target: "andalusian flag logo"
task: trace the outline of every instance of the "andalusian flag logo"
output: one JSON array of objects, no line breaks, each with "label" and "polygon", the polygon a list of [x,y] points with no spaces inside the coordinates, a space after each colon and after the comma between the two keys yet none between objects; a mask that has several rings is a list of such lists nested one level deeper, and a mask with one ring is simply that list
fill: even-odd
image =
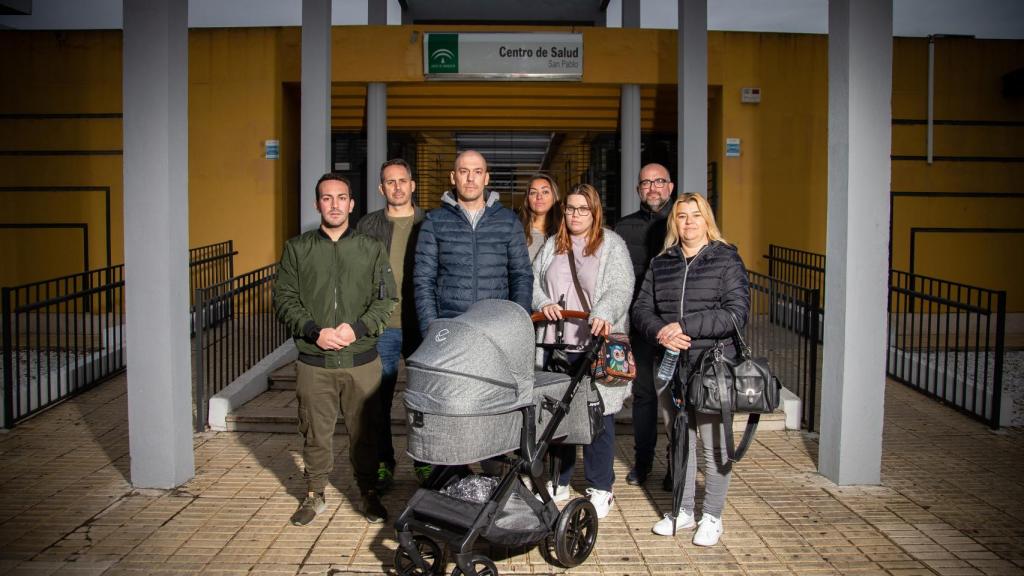
[{"label": "andalusian flag logo", "polygon": [[428,67],[428,73],[432,74],[437,73],[458,73],[459,69],[458,61],[459,57],[458,46],[458,34],[428,34],[427,39]]}]

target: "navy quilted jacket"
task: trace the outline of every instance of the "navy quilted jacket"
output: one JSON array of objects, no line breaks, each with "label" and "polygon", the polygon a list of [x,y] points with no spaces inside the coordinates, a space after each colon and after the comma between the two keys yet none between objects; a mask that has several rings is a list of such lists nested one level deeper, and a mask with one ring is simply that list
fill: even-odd
[{"label": "navy quilted jacket", "polygon": [[514,301],[527,311],[531,309],[533,274],[521,224],[515,214],[497,201],[498,193],[491,192],[484,212],[474,228],[449,191],[442,198],[442,206],[429,212],[423,222],[416,247],[414,278],[415,301],[421,333],[425,333],[430,322],[437,317],[454,317],[468,309],[475,302],[485,299],[504,299]]}]

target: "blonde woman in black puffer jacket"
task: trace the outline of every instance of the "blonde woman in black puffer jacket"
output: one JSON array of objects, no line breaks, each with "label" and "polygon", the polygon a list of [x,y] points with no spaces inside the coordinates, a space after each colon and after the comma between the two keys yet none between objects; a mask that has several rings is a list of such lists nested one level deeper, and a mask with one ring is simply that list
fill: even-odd
[{"label": "blonde woman in black puffer jacket", "polygon": [[[664,250],[652,260],[633,308],[632,319],[634,327],[645,339],[666,349],[681,351],[681,366],[677,377],[685,381],[687,357],[695,360],[701,351],[733,335],[733,317],[741,329],[746,323],[750,305],[748,280],[745,267],[736,249],[723,239],[707,201],[699,194],[685,193],[674,202],[668,221]],[[675,528],[679,531],[695,527],[694,500],[696,469],[696,441],[698,433],[702,440],[706,492],[699,526],[693,538],[694,545],[711,546],[717,543],[723,531],[722,515],[731,472],[723,438],[724,429],[720,415],[695,414],[689,413],[689,455],[686,465],[682,508],[676,512]],[[667,515],[652,528],[659,535],[673,535],[672,516]],[[667,389],[660,392],[662,410],[672,410],[671,392]],[[727,353],[734,354],[731,343]]]}]

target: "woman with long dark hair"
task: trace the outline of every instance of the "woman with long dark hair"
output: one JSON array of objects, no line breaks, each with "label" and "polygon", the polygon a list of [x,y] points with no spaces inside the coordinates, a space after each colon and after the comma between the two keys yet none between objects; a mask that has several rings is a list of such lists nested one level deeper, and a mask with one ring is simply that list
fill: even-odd
[{"label": "woman with long dark hair", "polygon": [[557,184],[551,176],[543,173],[538,173],[531,176],[526,199],[523,203],[519,215],[524,229],[526,242],[531,262],[535,259],[545,241],[559,230],[562,220],[562,208]]}]

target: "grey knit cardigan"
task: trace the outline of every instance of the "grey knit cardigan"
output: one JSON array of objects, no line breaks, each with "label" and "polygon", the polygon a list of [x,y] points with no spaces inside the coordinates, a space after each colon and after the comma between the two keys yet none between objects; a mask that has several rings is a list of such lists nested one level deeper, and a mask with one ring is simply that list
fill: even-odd
[{"label": "grey knit cardigan", "polygon": [[[612,332],[629,333],[629,311],[635,280],[628,249],[623,239],[613,231],[606,228],[604,232],[598,267],[597,281],[592,300],[591,317],[597,317],[612,322]],[[546,291],[545,275],[555,256],[555,235],[547,239],[533,263],[534,279],[532,305],[533,311],[539,311],[546,305],[558,303]],[[605,406],[605,414],[615,414],[621,409],[625,400],[631,393],[631,384],[623,386],[608,386],[597,384]],[[542,331],[538,329],[538,340],[542,335]]]}]

